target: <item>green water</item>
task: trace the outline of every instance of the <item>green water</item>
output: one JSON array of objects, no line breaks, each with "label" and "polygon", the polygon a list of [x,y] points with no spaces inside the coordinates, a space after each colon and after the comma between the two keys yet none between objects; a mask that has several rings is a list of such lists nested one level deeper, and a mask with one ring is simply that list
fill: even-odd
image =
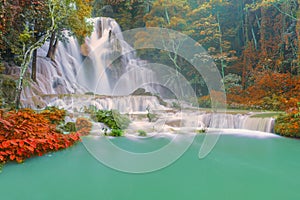
[{"label": "green water", "polygon": [[[175,200],[226,199],[230,200],[277,199],[300,199],[300,141],[286,138],[259,138],[234,135],[222,135],[214,149],[208,156],[201,160],[197,157],[200,146],[203,140],[203,136],[197,136],[194,142],[185,154],[173,164],[163,169],[148,174],[132,174],[116,171],[102,164],[89,154],[83,144],[79,144],[70,149],[49,155],[28,160],[23,164],[9,164],[5,166],[0,176],[0,200],[7,200],[105,200],[117,200],[121,199],[130,200],[162,200],[166,199]],[[166,143],[166,138],[157,138],[132,140],[127,138],[117,138],[112,141],[123,148],[138,149],[142,152],[154,149]]]}]

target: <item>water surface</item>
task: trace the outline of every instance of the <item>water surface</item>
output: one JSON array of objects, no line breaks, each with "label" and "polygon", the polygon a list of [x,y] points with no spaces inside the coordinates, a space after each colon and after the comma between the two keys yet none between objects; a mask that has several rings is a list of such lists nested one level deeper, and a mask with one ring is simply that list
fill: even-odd
[{"label": "water surface", "polygon": [[[70,200],[79,200],[83,199],[94,200],[110,200],[125,199],[136,200],[141,199],[145,200],[162,199],[178,200],[187,199],[191,200],[208,199],[228,199],[232,200],[247,199],[300,199],[299,185],[300,175],[300,154],[299,141],[280,137],[265,137],[261,138],[237,135],[222,135],[214,149],[208,156],[201,160],[197,157],[200,146],[203,140],[203,136],[197,136],[194,142],[185,154],[173,164],[163,169],[148,174],[132,174],[116,171],[102,164],[90,155],[82,143],[63,151],[27,160],[24,164],[7,164],[0,175],[1,199],[10,200]],[[113,139],[114,144],[126,149],[142,152],[146,152],[162,146],[167,142],[167,138],[161,137],[156,137],[148,139],[137,139],[119,138]]]}]

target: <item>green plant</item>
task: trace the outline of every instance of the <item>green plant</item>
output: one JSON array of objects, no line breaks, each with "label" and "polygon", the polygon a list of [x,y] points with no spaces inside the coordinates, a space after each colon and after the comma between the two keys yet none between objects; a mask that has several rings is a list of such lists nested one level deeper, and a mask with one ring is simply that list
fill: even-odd
[{"label": "green plant", "polygon": [[137,131],[139,135],[140,136],[147,136],[147,133],[143,130],[139,130]]},{"label": "green plant", "polygon": [[120,129],[111,129],[111,131],[109,135],[115,137],[119,137],[124,135],[124,131]]},{"label": "green plant", "polygon": [[207,131],[207,129],[206,128],[202,128],[197,130],[196,129],[196,133],[201,134],[202,133],[206,133]]},{"label": "green plant", "polygon": [[282,114],[276,119],[275,124],[275,133],[276,133],[283,136],[300,138],[300,111],[292,111],[294,112],[283,114]]},{"label": "green plant", "polygon": [[46,107],[41,113],[41,115],[48,119],[52,124],[58,124],[56,125],[63,123],[66,115],[66,110],[57,108],[58,107],[52,106],[48,106],[50,107]]},{"label": "green plant", "polygon": [[66,124],[62,126],[62,129],[67,132],[76,132],[77,131],[76,126],[74,122],[70,122],[66,123]]},{"label": "green plant", "polygon": [[93,120],[103,123],[112,129],[123,129],[127,128],[130,123],[130,119],[125,115],[121,115],[118,111],[114,110],[97,110],[92,116]]},{"label": "green plant", "polygon": [[6,75],[0,74],[0,101],[1,99],[0,106],[3,108],[14,108],[14,102],[16,86],[16,83],[14,79],[12,79],[12,77]]},{"label": "green plant", "polygon": [[157,115],[152,113],[150,113],[150,108],[151,107],[147,106],[146,111],[147,111],[147,115],[146,115],[148,119],[149,122],[152,122],[156,120],[157,119]]},{"label": "green plant", "polygon": [[172,107],[176,109],[181,109],[181,108],[180,104],[176,102],[172,102]]}]

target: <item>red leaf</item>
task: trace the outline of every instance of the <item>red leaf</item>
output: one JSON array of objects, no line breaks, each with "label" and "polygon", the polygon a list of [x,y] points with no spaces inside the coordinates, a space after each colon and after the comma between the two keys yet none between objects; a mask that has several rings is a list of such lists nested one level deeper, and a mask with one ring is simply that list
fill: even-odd
[{"label": "red leaf", "polygon": [[10,159],[13,160],[15,159],[15,155],[11,154],[13,155],[10,155]]},{"label": "red leaf", "polygon": [[26,147],[29,151],[34,152],[34,148],[30,146],[26,146]]},{"label": "red leaf", "polygon": [[20,140],[22,141],[19,141],[19,147],[21,147],[21,149],[24,145],[24,141]]},{"label": "red leaf", "polygon": [[14,145],[18,146],[17,140],[10,140],[10,143]]},{"label": "red leaf", "polygon": [[10,146],[10,142],[8,141],[3,141],[2,144],[3,148],[6,148]]},{"label": "red leaf", "polygon": [[4,157],[0,155],[0,161],[4,161]]}]

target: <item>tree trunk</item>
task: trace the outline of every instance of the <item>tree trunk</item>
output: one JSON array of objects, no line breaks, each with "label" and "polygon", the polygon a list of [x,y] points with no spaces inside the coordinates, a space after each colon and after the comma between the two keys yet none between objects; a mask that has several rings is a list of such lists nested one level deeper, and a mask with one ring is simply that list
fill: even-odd
[{"label": "tree trunk", "polygon": [[262,58],[265,58],[267,56],[266,39],[266,19],[265,19],[267,16],[266,12],[266,8],[262,7],[261,10],[261,22],[260,33],[261,39],[260,37],[261,49],[261,54]]},{"label": "tree trunk", "polygon": [[57,45],[57,43],[56,32],[54,31],[51,35],[50,40],[48,52],[46,57],[50,58],[53,62],[55,58],[55,53]]},{"label": "tree trunk", "polygon": [[220,52],[221,60],[220,58],[221,62],[221,73],[223,80],[225,76],[225,66],[223,56],[222,38],[222,34],[220,22],[219,12],[217,12],[217,16],[218,30],[220,35],[219,40],[219,44]]},{"label": "tree trunk", "polygon": [[36,75],[37,61],[37,49],[33,51],[33,55],[32,66],[31,79],[36,82]]},{"label": "tree trunk", "polygon": [[19,110],[20,106],[20,103],[22,102],[20,102],[22,90],[23,88],[23,78],[19,80],[19,84],[17,86],[16,90],[15,105],[15,109],[18,110]]}]

